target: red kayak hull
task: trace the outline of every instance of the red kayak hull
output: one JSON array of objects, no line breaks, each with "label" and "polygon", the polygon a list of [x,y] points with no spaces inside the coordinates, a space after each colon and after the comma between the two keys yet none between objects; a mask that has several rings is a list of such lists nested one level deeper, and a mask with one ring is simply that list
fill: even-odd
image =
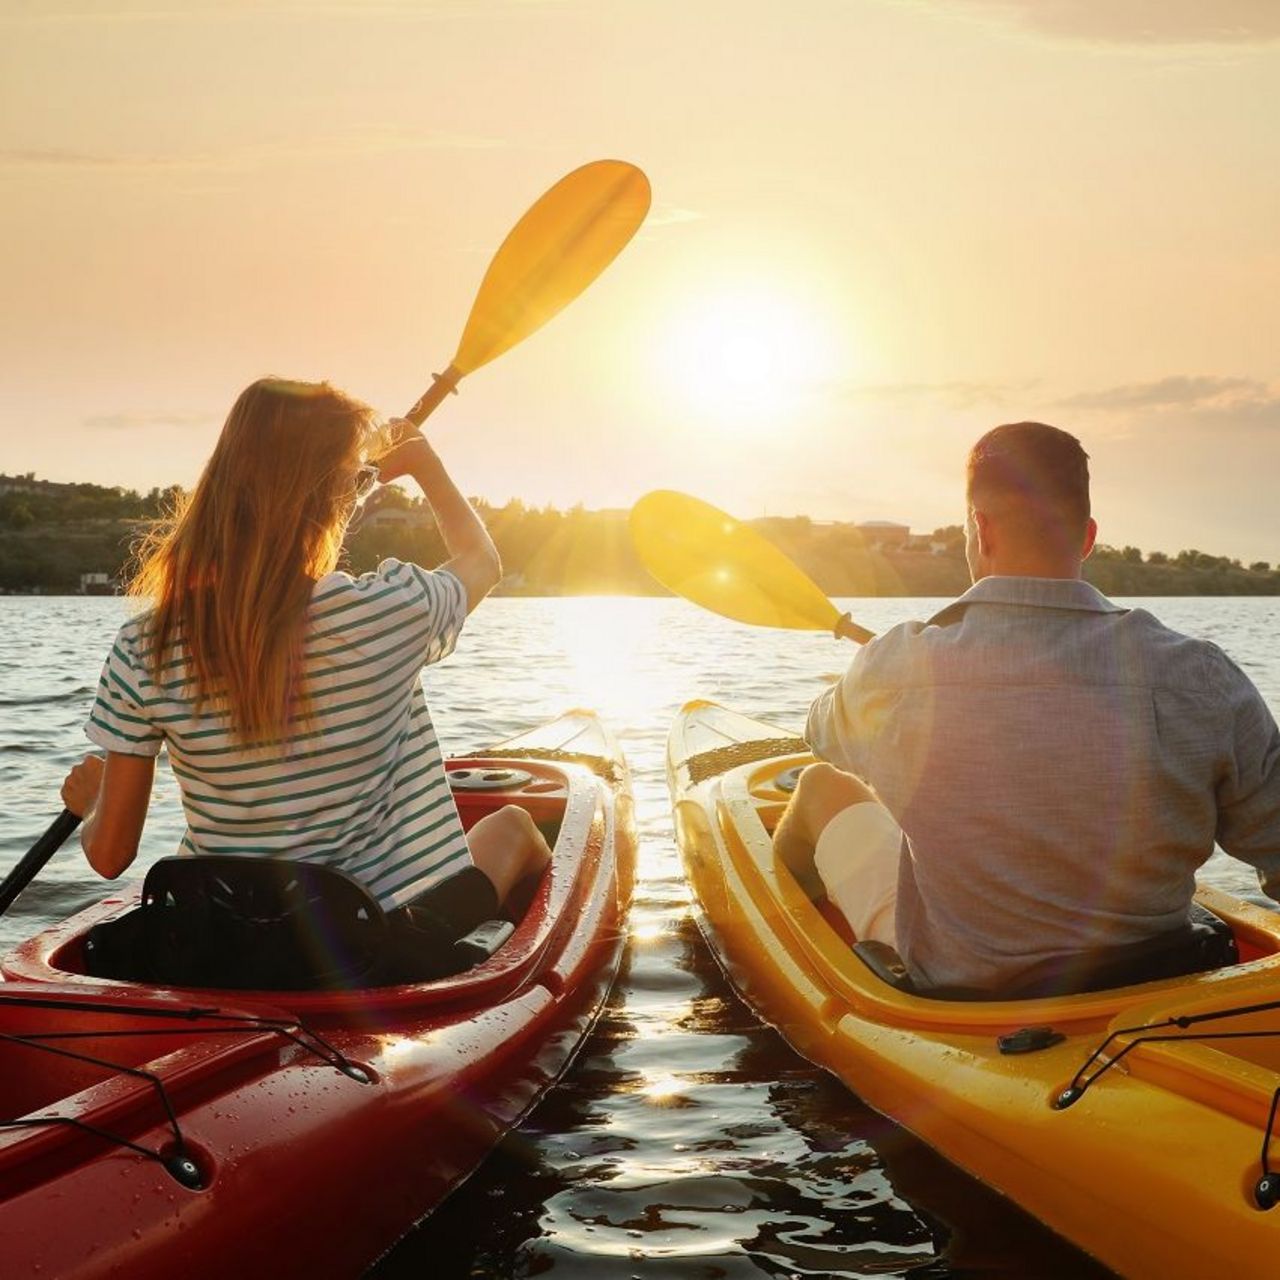
[{"label": "red kayak hull", "polygon": [[[465,1178],[565,1069],[603,1004],[620,955],[636,845],[627,776],[616,749],[593,718],[578,714],[504,745],[501,762],[532,774],[529,795],[502,791],[464,797],[464,821],[506,803],[526,803],[542,818],[558,798],[564,815],[551,872],[512,939],[493,958],[468,973],[432,983],[353,992],[263,993],[164,990],[73,975],[80,940],[88,927],[133,905],[114,898],[25,943],[4,961],[0,998],[0,1061],[6,1063],[0,1115],[69,1118],[99,1131],[62,1123],[0,1129],[0,1251],[6,1275],[153,1278],[223,1276],[236,1267],[267,1275],[357,1276]],[[80,1033],[76,1040],[44,1040],[133,1070],[112,1072],[30,1048],[26,1040],[69,1030]],[[158,1160],[120,1143],[170,1155],[178,1149],[175,1127],[203,1185],[189,1190]],[[339,1069],[327,1048],[355,1066],[363,1081]],[[493,757],[479,756],[450,767],[484,767]]]}]

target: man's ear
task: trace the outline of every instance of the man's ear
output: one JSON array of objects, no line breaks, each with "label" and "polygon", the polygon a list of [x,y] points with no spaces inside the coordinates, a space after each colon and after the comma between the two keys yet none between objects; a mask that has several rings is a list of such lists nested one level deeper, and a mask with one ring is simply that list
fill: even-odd
[{"label": "man's ear", "polygon": [[977,537],[977,545],[979,553],[985,558],[990,558],[994,551],[993,542],[993,525],[988,513],[975,508],[973,514],[974,525]]},{"label": "man's ear", "polygon": [[1096,521],[1091,517],[1087,522],[1081,555],[1081,561],[1088,559],[1094,548],[1098,531]]}]

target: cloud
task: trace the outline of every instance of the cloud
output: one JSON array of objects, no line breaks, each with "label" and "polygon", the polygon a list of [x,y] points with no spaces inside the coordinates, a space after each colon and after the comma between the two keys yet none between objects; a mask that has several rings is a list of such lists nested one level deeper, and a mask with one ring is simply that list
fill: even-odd
[{"label": "cloud", "polygon": [[933,7],[951,10],[961,6],[976,14],[1012,21],[1047,36],[1116,45],[1186,45],[1255,44],[1280,40],[1280,4],[1275,0],[946,0],[922,0]]},{"label": "cloud", "polygon": [[284,162],[421,151],[498,149],[506,144],[502,140],[478,135],[378,129],[369,129],[303,140],[248,144],[215,150],[180,153],[138,153],[60,148],[12,148],[0,150],[0,170],[95,170],[121,172],[176,171],[211,172],[275,167]]},{"label": "cloud", "polygon": [[1203,376],[1171,376],[1152,382],[1129,384],[1096,391],[1079,393],[1058,402],[1062,407],[1087,410],[1116,411],[1150,408],[1184,407],[1189,408],[1249,396],[1256,397],[1266,392],[1265,384],[1252,379]]},{"label": "cloud", "polygon": [[898,400],[913,399],[929,399],[940,400],[952,407],[969,410],[983,405],[1003,405],[1014,395],[1023,396],[1035,385],[1034,381],[1002,383],[977,381],[950,381],[935,383],[911,383],[852,385],[846,388],[847,394],[855,398]]},{"label": "cloud", "polygon": [[1192,413],[1191,419],[1195,425],[1210,428],[1222,428],[1280,430],[1280,394],[1261,393],[1234,400],[1201,406]]},{"label": "cloud", "polygon": [[120,412],[87,416],[83,420],[84,425],[93,429],[116,430],[129,430],[157,426],[177,428],[196,428],[217,424],[220,420],[217,415],[206,412],[175,412],[153,411],[144,413],[132,412]]},{"label": "cloud", "polygon": [[1178,375],[1151,382],[1124,385],[1096,391],[1079,393],[1058,402],[1061,407],[1108,416],[1125,416],[1126,435],[1134,425],[1142,429],[1160,428],[1229,429],[1280,429],[1280,390],[1260,380],[1247,378]]}]

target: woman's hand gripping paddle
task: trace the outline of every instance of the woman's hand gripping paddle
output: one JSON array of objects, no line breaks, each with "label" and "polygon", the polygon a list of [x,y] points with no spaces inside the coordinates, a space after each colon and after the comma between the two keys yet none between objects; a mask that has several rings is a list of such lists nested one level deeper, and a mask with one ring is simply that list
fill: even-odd
[{"label": "woman's hand gripping paddle", "polygon": [[752,625],[830,632],[861,644],[873,638],[873,633],[852,622],[789,557],[749,526],[700,500],[675,491],[659,490],[643,496],[632,509],[629,529],[636,552],[649,573],[667,589],[717,614]]},{"label": "woman's hand gripping paddle", "polygon": [[434,375],[433,385],[404,416],[418,427],[463,377],[489,362],[537,330],[586,289],[628,243],[647,215],[652,195],[645,174],[636,166],[618,160],[601,160],[584,165],[562,178],[532,205],[503,241],[483,278],[455,356],[444,373]]},{"label": "woman's hand gripping paddle", "polygon": [[75,830],[82,819],[65,808],[43,834],[20,860],[0,885],[0,916],[3,914]]}]

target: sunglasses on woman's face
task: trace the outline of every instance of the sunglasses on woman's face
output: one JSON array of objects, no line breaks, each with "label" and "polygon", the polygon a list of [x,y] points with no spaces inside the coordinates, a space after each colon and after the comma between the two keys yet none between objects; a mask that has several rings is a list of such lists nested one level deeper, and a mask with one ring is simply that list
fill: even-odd
[{"label": "sunglasses on woman's face", "polygon": [[379,470],[375,465],[367,464],[358,468],[353,482],[354,500],[357,506],[361,505],[370,495],[379,483]]}]

